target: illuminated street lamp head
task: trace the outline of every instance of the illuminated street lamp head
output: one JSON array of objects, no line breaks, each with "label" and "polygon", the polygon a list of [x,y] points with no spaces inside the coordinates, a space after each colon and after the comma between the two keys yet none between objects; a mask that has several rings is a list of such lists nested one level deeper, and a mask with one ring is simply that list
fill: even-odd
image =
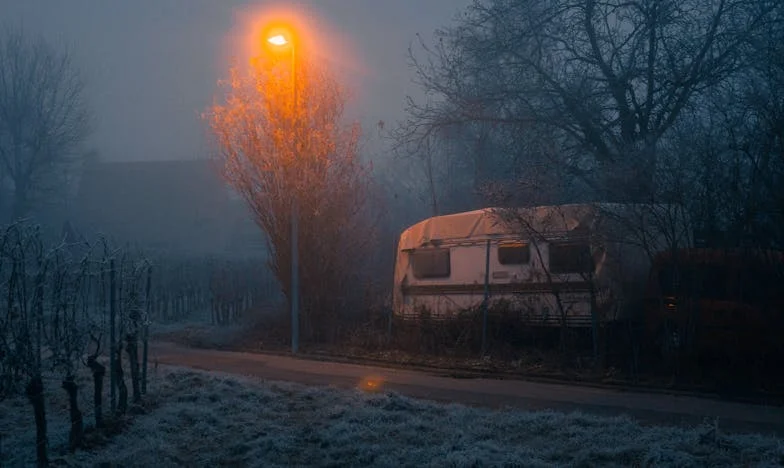
[{"label": "illuminated street lamp head", "polygon": [[278,34],[268,38],[267,41],[271,44],[277,46],[283,46],[289,44],[289,42],[284,35],[280,34]]}]

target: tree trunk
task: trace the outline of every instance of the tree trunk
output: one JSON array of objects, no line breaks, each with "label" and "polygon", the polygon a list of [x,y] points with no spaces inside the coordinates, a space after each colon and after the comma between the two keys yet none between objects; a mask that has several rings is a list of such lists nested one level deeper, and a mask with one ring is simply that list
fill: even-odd
[{"label": "tree trunk", "polygon": [[92,372],[94,385],[94,401],[95,423],[97,429],[103,427],[102,408],[102,398],[103,380],[106,370],[105,366],[97,362],[96,357],[90,356],[87,362]]},{"label": "tree trunk", "polygon": [[617,161],[603,164],[603,179],[604,199],[609,202],[628,203],[650,203],[656,196],[655,172],[656,168],[656,149],[654,143],[644,144],[642,149],[636,149],[632,146],[625,157]]},{"label": "tree trunk", "polygon": [[118,390],[118,414],[126,414],[128,403],[128,390],[124,379],[124,375],[122,365],[122,342],[119,342],[116,351],[115,367],[116,383]]},{"label": "tree trunk", "polygon": [[68,394],[71,425],[69,436],[69,448],[72,453],[81,446],[83,438],[83,419],[82,412],[79,410],[77,397],[78,387],[73,376],[69,375],[62,381],[62,387]]},{"label": "tree trunk", "polygon": [[30,380],[26,388],[26,395],[32,406],[34,411],[36,427],[36,443],[37,463],[39,467],[43,467],[48,466],[47,445],[47,429],[45,413],[45,406],[43,381],[39,374]]},{"label": "tree trunk", "polygon": [[141,403],[141,396],[140,375],[138,349],[138,340],[137,333],[135,332],[126,336],[126,350],[128,357],[132,383],[133,403],[137,404]]}]

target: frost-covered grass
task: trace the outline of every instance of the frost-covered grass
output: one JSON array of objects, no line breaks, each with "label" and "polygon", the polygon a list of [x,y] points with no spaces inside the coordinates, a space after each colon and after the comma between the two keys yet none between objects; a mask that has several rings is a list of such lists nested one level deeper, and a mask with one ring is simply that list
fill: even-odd
[{"label": "frost-covered grass", "polygon": [[[50,392],[48,400],[50,440],[53,455],[61,464],[79,466],[109,463],[131,466],[527,466],[778,466],[784,462],[784,446],[779,439],[764,436],[712,434],[708,428],[643,427],[628,418],[599,418],[576,413],[501,411],[431,403],[392,394],[311,387],[174,368],[161,368],[153,376],[148,413],[134,416],[134,420],[106,445],[64,456],[67,426],[67,408],[64,404],[64,392]],[[23,398],[3,401],[0,424],[3,437],[0,467],[32,465],[34,461],[34,429],[30,407]]]}]

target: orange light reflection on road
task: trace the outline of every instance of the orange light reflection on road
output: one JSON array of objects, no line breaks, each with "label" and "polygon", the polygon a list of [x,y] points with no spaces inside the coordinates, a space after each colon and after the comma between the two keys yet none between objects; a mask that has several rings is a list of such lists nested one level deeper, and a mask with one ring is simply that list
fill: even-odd
[{"label": "orange light reflection on road", "polygon": [[360,389],[366,392],[377,392],[382,391],[384,382],[383,378],[376,376],[369,376],[362,379],[358,385],[359,389]]}]

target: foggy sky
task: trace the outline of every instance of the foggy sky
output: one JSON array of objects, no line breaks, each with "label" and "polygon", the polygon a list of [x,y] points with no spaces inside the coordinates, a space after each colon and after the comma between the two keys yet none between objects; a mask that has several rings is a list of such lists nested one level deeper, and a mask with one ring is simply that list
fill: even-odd
[{"label": "foggy sky", "polygon": [[352,44],[356,62],[349,66],[343,63],[331,64],[347,80],[355,99],[349,108],[350,116],[361,120],[367,139],[377,133],[375,124],[381,119],[390,124],[404,117],[403,107],[406,94],[418,94],[406,61],[407,49],[418,33],[429,39],[434,30],[449,23],[459,9],[470,0],[314,0],[298,2],[252,2],[236,0],[62,0],[0,0],[0,26],[23,29],[26,33],[39,34],[58,47],[68,47],[85,78],[87,95],[94,115],[93,135],[89,144],[105,160],[185,159],[206,157],[206,126],[199,116],[214,99],[217,79],[227,76],[227,37],[237,30],[238,20],[246,9],[264,5],[299,4]]}]

